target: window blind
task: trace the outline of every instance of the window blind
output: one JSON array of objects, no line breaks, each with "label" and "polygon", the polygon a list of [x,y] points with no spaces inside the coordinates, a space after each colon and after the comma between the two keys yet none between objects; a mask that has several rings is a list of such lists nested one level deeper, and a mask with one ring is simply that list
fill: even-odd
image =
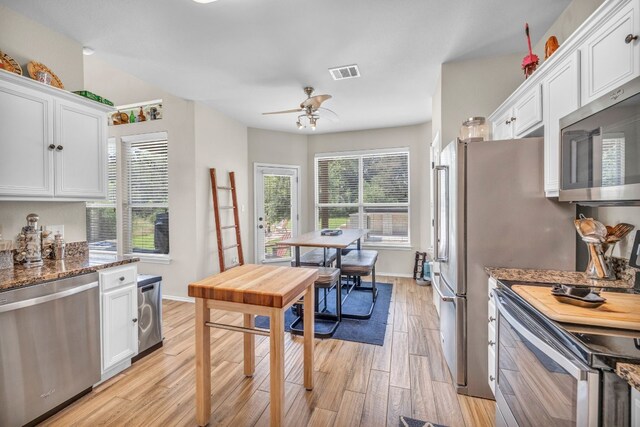
[{"label": "window blind", "polygon": [[116,154],[116,142],[114,138],[110,138],[107,143],[107,173],[108,177],[107,186],[107,200],[86,202],[86,232],[89,249],[103,251],[116,252],[117,246],[116,194],[117,165]]},{"label": "window blind", "polygon": [[343,156],[316,156],[316,228],[366,228],[370,231],[364,242],[371,244],[405,246],[409,244],[409,151],[398,151],[394,152],[351,154]]},{"label": "window blind", "polygon": [[140,138],[126,142],[123,137],[125,156],[125,168],[124,172],[125,180],[123,200],[123,230],[124,240],[123,251],[127,254],[169,254],[169,209],[168,200],[169,196],[168,175],[168,145],[166,139],[158,140],[144,140]]}]

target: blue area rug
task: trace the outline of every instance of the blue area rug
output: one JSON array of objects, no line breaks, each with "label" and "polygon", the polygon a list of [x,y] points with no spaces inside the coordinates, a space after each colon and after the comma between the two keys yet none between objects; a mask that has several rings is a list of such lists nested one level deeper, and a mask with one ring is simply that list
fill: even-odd
[{"label": "blue area rug", "polygon": [[[388,315],[392,291],[392,284],[386,283],[377,283],[378,294],[371,318],[364,320],[343,318],[332,338],[337,339],[383,346],[384,342]],[[343,313],[363,314],[368,312],[372,296],[370,291],[360,291],[354,289],[344,303],[342,309]],[[335,313],[335,299],[336,291],[332,290],[327,299],[327,312]],[[290,325],[297,317],[290,308],[285,314],[285,330],[290,332]],[[269,318],[264,316],[256,316],[256,327],[269,329]],[[320,331],[327,329],[331,326],[330,322],[316,319],[316,329]],[[320,299],[320,309],[324,308],[322,289],[319,293]],[[370,286],[370,282],[363,282],[363,286]],[[346,288],[343,288],[343,299],[346,294]],[[301,321],[300,327],[304,326]]]}]

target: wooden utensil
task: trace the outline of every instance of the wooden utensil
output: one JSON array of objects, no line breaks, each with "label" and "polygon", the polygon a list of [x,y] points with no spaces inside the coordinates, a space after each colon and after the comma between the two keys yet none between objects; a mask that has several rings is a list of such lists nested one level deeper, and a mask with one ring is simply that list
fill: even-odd
[{"label": "wooden utensil", "polygon": [[635,227],[636,226],[626,223],[618,223],[613,229],[613,235],[618,237],[619,239],[617,240],[621,240],[625,238]]}]

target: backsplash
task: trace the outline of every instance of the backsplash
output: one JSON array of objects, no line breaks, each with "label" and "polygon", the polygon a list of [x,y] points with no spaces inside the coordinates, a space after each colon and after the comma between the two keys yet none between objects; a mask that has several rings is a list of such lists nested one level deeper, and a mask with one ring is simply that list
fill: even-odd
[{"label": "backsplash", "polygon": [[15,241],[23,226],[26,226],[26,216],[30,213],[35,213],[40,216],[39,225],[64,225],[64,239],[67,241],[86,241],[86,208],[84,202],[16,202],[2,201],[0,204],[0,232],[2,239]]}]

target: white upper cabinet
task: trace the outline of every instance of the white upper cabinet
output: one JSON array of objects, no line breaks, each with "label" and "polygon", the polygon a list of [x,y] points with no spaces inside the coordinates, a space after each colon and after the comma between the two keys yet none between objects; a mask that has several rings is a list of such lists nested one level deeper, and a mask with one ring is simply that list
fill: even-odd
[{"label": "white upper cabinet", "polygon": [[610,93],[623,84],[640,75],[640,0],[605,0],[599,8],[571,35],[565,40],[557,51],[540,65],[536,71],[508,97],[489,118],[492,124],[493,136],[495,140],[527,137],[544,133],[544,162],[545,196],[558,198],[560,187],[560,120],[589,102]]},{"label": "white upper cabinet", "polygon": [[580,47],[582,62],[582,103],[586,104],[609,92],[640,74],[640,58],[639,51],[640,41],[638,0],[630,1],[609,19],[589,37]]},{"label": "white upper cabinet", "polygon": [[512,102],[505,104],[497,111],[490,116],[489,120],[492,124],[492,140],[502,140],[516,138],[521,138],[531,134],[542,126],[542,101],[540,84],[533,86],[521,96],[513,99]]},{"label": "white upper cabinet", "polygon": [[512,120],[514,138],[522,138],[539,128],[542,123],[542,98],[540,85],[536,84],[521,97],[515,104],[513,108],[513,115]]},{"label": "white upper cabinet", "polygon": [[563,117],[580,107],[580,70],[579,51],[576,51],[553,69],[545,79],[543,83],[544,115],[545,128],[544,133],[544,164],[545,192],[547,197],[557,197],[559,193],[560,178],[560,131],[559,120]]},{"label": "white upper cabinet", "polygon": [[106,162],[107,114],[113,108],[8,72],[0,71],[0,127],[2,134],[0,138],[0,200],[77,200],[104,199],[106,195]]},{"label": "white upper cabinet", "polygon": [[61,101],[56,103],[56,112],[57,120],[55,157],[56,173],[55,195],[65,197],[94,198],[102,198],[105,194],[106,178],[105,174],[106,166],[106,142],[105,131],[106,115],[99,111],[69,102]]},{"label": "white upper cabinet", "polygon": [[6,82],[0,83],[0,195],[43,197],[53,197],[53,159],[52,155],[53,133],[53,98],[45,94]]}]

